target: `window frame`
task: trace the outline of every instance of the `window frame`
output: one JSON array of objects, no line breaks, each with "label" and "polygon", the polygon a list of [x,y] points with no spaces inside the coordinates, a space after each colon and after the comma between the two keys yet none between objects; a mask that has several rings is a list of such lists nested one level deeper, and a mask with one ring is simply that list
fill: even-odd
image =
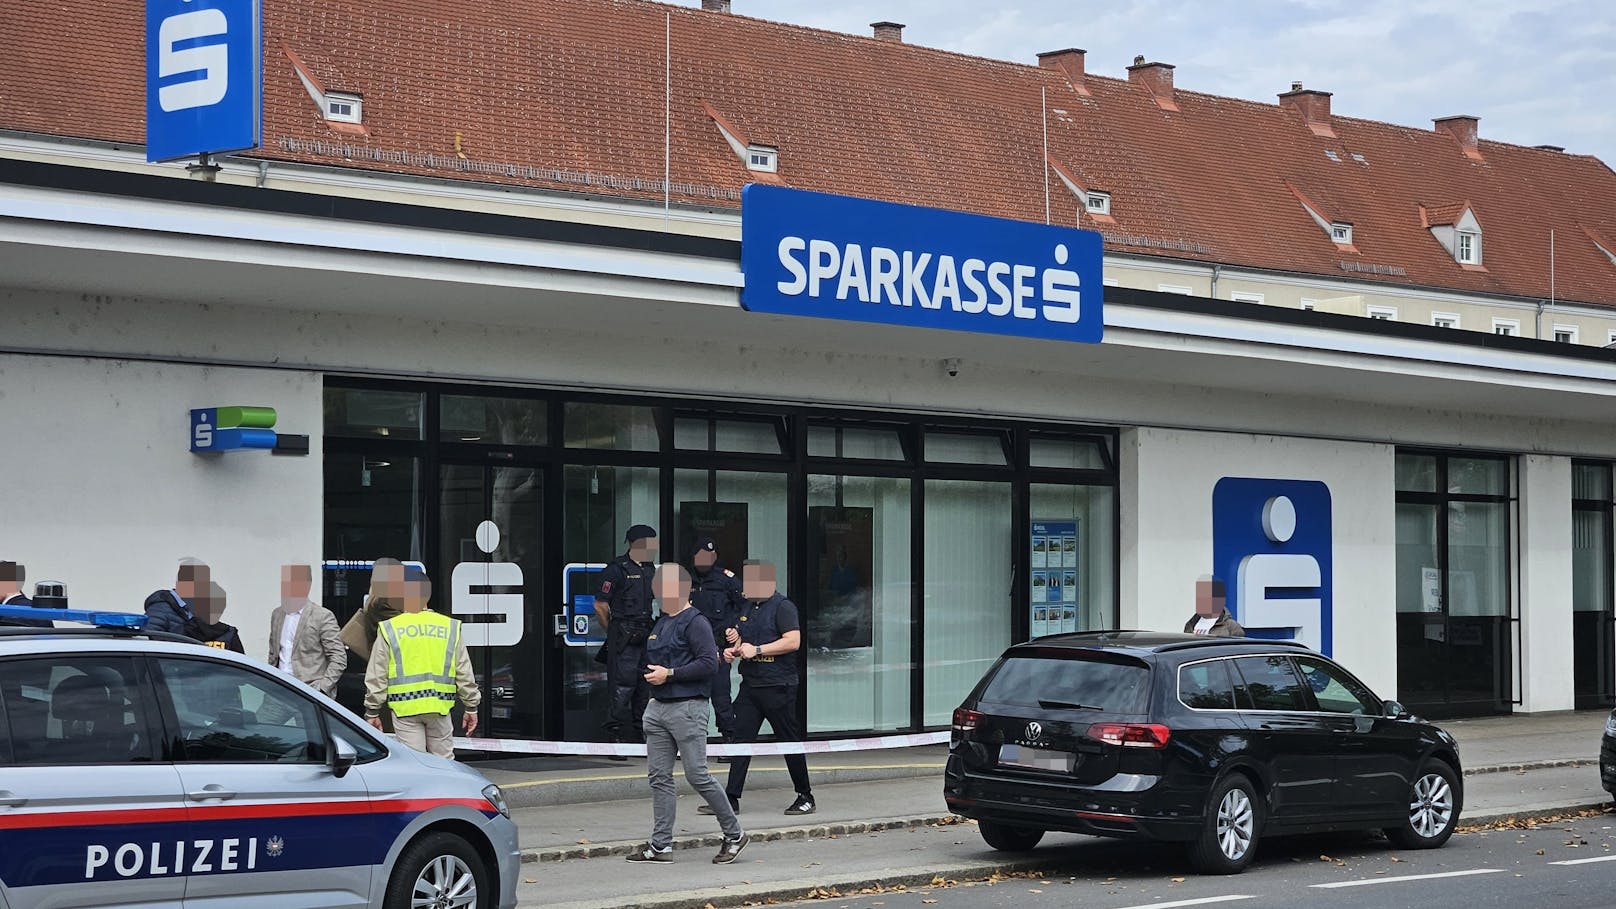
[{"label": "window frame", "polygon": [[[1492,317],[1491,322],[1493,335],[1501,336],[1520,337],[1521,319],[1511,319],[1500,317]],[[1506,328],[1506,331],[1500,332],[1499,328]]]},{"label": "window frame", "polygon": [[[1452,312],[1433,312],[1431,316],[1431,323],[1433,327],[1456,329],[1461,328],[1462,322],[1460,314]],[[1452,324],[1442,324],[1448,322]]]},{"label": "window frame", "polygon": [[1366,317],[1373,320],[1390,321],[1399,321],[1399,312],[1398,307],[1380,304],[1366,305]]},{"label": "window frame", "polygon": [[1330,227],[1330,235],[1333,242],[1340,245],[1353,245],[1353,228],[1351,224],[1339,222],[1333,222]]},{"label": "window frame", "polygon": [[[1580,343],[1580,331],[1578,326],[1559,323],[1552,325],[1551,332],[1551,339],[1558,343],[1563,343],[1576,344]],[[1568,337],[1562,342],[1559,336],[1563,333]]]},{"label": "window frame", "polygon": [[[323,113],[326,120],[333,122],[356,124],[361,124],[363,120],[363,104],[362,97],[358,94],[339,92],[328,92],[323,95]],[[333,104],[344,104],[349,106],[350,112],[346,114],[340,114],[332,110]]]},{"label": "window frame", "polygon": [[[334,747],[325,716],[326,709],[314,698],[255,666],[224,659],[211,659],[203,655],[179,654],[150,655],[150,685],[156,693],[165,733],[167,760],[176,765],[282,766],[287,767],[329,766]],[[296,761],[262,760],[226,760],[206,758],[191,759],[186,754],[186,743],[183,728],[167,677],[163,672],[164,665],[180,662],[229,667],[260,679],[265,686],[284,691],[287,697],[303,701],[314,713],[316,725],[308,730],[321,751],[319,758]]]},{"label": "window frame", "polygon": [[1158,283],[1157,292],[1191,296],[1195,295],[1193,288],[1188,286],[1164,283]]},{"label": "window frame", "polygon": [[1481,236],[1480,231],[1457,230],[1455,234],[1455,258],[1458,263],[1468,265],[1475,265],[1480,264],[1481,258],[1480,250]]},{"label": "window frame", "polygon": [[1088,214],[1108,216],[1111,214],[1112,198],[1110,193],[1106,191],[1091,190],[1084,194],[1085,210]]},{"label": "window frame", "polygon": [[1263,305],[1265,299],[1264,293],[1243,291],[1235,291],[1230,293],[1230,301],[1235,302]]},{"label": "window frame", "polygon": [[[130,697],[136,713],[137,734],[146,736],[146,759],[115,762],[87,762],[65,763],[54,761],[38,763],[19,763],[11,744],[15,737],[10,726],[9,708],[0,703],[0,717],[5,718],[9,762],[0,762],[0,766],[23,768],[66,768],[139,766],[173,763],[172,742],[162,710],[161,697],[154,697],[157,686],[146,658],[140,654],[112,651],[71,651],[41,654],[20,654],[0,659],[0,667],[26,663],[48,663],[54,666],[65,660],[122,660],[128,662],[132,668],[137,696]],[[0,688],[0,702],[4,702],[4,691]],[[156,704],[156,709],[143,705]]]},{"label": "window frame", "polygon": [[[1182,707],[1195,712],[1212,713],[1238,712],[1244,709],[1240,692],[1242,685],[1238,683],[1232,667],[1228,665],[1232,657],[1220,656],[1183,662],[1178,667],[1176,673],[1175,696]],[[1183,674],[1185,670],[1195,666],[1215,663],[1224,663],[1225,679],[1230,683],[1231,706],[1224,708],[1195,707],[1185,701],[1183,691]]]},{"label": "window frame", "polygon": [[[746,147],[745,163],[748,170],[756,172],[771,173],[778,173],[779,154],[777,147],[757,144],[753,144]],[[755,159],[760,157],[766,160],[760,162]]]}]

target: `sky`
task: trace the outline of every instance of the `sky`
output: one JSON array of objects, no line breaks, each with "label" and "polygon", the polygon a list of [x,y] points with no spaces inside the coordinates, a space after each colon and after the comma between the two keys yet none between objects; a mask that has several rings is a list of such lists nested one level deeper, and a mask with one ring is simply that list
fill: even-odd
[{"label": "sky", "polygon": [[[1481,138],[1525,145],[1556,144],[1573,153],[1591,154],[1616,167],[1616,3],[1611,0],[1105,0],[732,0],[735,13],[854,34],[868,34],[873,20],[904,22],[905,42],[1003,60],[1034,63],[1038,52],[1071,47],[1085,48],[1088,73],[1123,79],[1135,55],[1175,65],[1175,84],[1182,89],[1271,102],[1294,82],[1332,93],[1333,113],[1429,129],[1434,118],[1460,114],[1479,115]],[[673,0],[683,6],[700,6],[700,0]]]}]

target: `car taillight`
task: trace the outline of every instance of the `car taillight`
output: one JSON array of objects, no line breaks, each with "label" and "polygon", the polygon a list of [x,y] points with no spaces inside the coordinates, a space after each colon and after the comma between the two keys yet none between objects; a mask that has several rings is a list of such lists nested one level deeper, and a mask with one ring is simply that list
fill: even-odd
[{"label": "car taillight", "polygon": [[1168,727],[1158,724],[1138,724],[1098,723],[1090,726],[1086,735],[1103,743],[1123,747],[1160,749],[1166,746],[1170,737],[1170,731]]},{"label": "car taillight", "polygon": [[982,718],[982,714],[977,711],[961,707],[954,711],[952,720],[953,730],[957,732],[968,732],[976,729]]}]

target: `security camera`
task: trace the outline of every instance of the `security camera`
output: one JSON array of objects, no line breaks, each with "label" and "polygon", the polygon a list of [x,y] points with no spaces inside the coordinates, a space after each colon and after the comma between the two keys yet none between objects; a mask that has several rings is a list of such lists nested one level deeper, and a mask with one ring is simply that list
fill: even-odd
[{"label": "security camera", "polygon": [[959,358],[947,358],[942,361],[942,366],[949,377],[957,377],[960,371],[961,361]]}]

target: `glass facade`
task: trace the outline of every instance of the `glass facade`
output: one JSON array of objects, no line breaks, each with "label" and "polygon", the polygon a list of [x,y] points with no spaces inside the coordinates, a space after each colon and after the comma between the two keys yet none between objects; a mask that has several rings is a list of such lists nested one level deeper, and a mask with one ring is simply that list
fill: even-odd
[{"label": "glass facade", "polygon": [[[636,522],[658,527],[662,560],[684,560],[697,537],[714,537],[723,564],[737,571],[743,558],[775,562],[785,591],[799,606],[805,633],[801,703],[811,736],[940,727],[1006,645],[1034,634],[1113,627],[1117,619],[1115,432],[988,419],[964,421],[854,410],[705,404],[699,401],[538,392],[522,389],[328,378],[326,390],[326,555],[329,560],[367,561],[382,556],[423,561],[435,582],[434,605],[467,620],[493,735],[598,740],[605,709],[604,674],[593,645],[569,646],[557,627],[569,594],[592,593],[598,568],[623,550],[623,531]],[[368,589],[368,569],[332,566],[325,576],[325,601],[346,621]],[[477,531],[488,520],[501,531],[497,544],[485,551]]]},{"label": "glass facade", "polygon": [[1422,452],[1399,452],[1396,459],[1397,642],[1399,699],[1419,713],[1435,717],[1509,712],[1514,699],[1513,673],[1516,638],[1512,571],[1515,500],[1512,462],[1509,458]]},{"label": "glass facade", "polygon": [[1616,557],[1613,547],[1613,510],[1616,506],[1616,497],[1613,493],[1613,466],[1608,462],[1578,462],[1573,462],[1573,582],[1572,586],[1574,687],[1576,707],[1584,709],[1616,705],[1616,627],[1616,593],[1613,589],[1613,567]]}]

